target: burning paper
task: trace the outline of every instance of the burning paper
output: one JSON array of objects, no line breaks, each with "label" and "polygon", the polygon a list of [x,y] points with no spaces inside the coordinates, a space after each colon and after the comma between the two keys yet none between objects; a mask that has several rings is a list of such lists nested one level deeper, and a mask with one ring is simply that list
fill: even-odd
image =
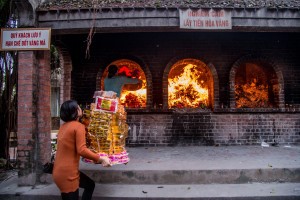
[{"label": "burning paper", "polygon": [[[169,75],[168,84],[168,95],[169,107],[174,108],[200,108],[198,107],[204,108],[208,107],[208,96],[207,76],[202,67],[191,64],[187,64],[182,70],[178,70],[174,69],[175,70],[175,74],[173,78]],[[172,74],[173,70],[169,73]]]}]

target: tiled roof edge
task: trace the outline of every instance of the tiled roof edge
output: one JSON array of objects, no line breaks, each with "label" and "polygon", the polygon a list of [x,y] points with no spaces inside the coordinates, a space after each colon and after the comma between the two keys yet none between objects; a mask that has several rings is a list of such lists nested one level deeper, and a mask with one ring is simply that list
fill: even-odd
[{"label": "tiled roof edge", "polygon": [[221,0],[180,0],[149,0],[145,1],[139,0],[49,0],[38,7],[38,10],[71,10],[78,9],[111,8],[124,8],[122,9],[130,8],[128,9],[138,8],[142,9],[161,8],[169,9],[176,8],[203,8],[242,9],[256,9],[260,8],[279,9],[300,9],[300,0]]}]

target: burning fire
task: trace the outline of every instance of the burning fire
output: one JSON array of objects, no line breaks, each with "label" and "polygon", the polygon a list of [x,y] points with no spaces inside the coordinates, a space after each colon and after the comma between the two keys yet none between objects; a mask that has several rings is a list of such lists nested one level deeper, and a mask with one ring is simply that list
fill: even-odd
[{"label": "burning fire", "polygon": [[248,108],[265,107],[269,107],[268,86],[262,84],[258,84],[256,79],[252,79],[251,83],[241,84],[237,84],[235,87],[236,103],[236,107],[239,108],[243,107]]},{"label": "burning fire", "polygon": [[139,70],[135,68],[130,69],[128,66],[123,66],[119,68],[118,75],[124,75],[128,77],[134,78],[138,78],[143,81],[143,84],[141,89],[133,91],[131,91],[124,89],[122,90],[120,98],[121,103],[126,107],[133,108],[137,108],[146,107],[146,84],[145,77],[141,76]]},{"label": "burning fire", "polygon": [[[146,107],[147,87],[146,79],[145,75],[143,71],[138,64],[132,61],[128,60],[119,60],[113,63],[111,63],[118,66],[118,71],[117,75],[121,76],[125,76],[133,78],[137,78],[143,81],[143,83],[141,88],[137,90],[132,89],[132,87],[126,87],[130,85],[125,85],[122,90],[120,97],[120,101],[125,107],[130,108],[137,108]],[[108,72],[108,68],[106,68],[105,72],[104,70],[102,81],[101,79],[102,88],[103,90],[104,84],[104,78],[107,77]]]},{"label": "burning fire", "polygon": [[130,91],[123,89],[122,94],[121,92],[120,100],[123,105],[125,105],[125,107],[134,108],[146,107],[146,84],[144,80],[143,81],[143,85],[141,89],[134,91]]},{"label": "burning fire", "polygon": [[[203,71],[203,68],[192,64],[188,64],[183,68],[183,72],[173,78],[169,74],[168,87],[168,100],[170,108],[196,108],[200,107],[203,108],[208,107],[208,95],[207,82],[203,80],[205,79]],[[171,70],[170,74],[173,72]]]}]

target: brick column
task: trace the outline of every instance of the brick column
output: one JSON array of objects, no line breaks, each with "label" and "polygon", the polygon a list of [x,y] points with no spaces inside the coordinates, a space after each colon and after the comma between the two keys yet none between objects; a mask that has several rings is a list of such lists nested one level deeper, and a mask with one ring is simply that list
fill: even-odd
[{"label": "brick column", "polygon": [[37,174],[39,175],[38,180],[40,182],[46,182],[49,175],[43,174],[41,170],[42,168],[42,164],[46,163],[46,162],[50,161],[51,151],[51,82],[50,51],[38,51],[38,83],[39,81],[38,90],[38,99],[37,110],[38,120],[37,118],[38,126],[38,169]]},{"label": "brick column", "polygon": [[50,53],[46,51],[41,51],[37,52],[31,51],[20,51],[18,59],[18,139],[18,150],[19,178],[18,185],[35,185],[39,178],[38,178],[41,174],[41,164],[45,162],[50,156],[51,151],[50,132],[51,131],[50,122]]}]

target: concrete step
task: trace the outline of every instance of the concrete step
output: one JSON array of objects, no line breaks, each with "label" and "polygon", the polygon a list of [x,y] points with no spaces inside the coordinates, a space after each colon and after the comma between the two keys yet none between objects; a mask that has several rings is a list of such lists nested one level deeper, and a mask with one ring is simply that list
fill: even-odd
[{"label": "concrete step", "polygon": [[[275,147],[265,148],[254,146],[236,146],[232,147],[170,147],[136,148],[128,148],[131,161],[126,165],[116,165],[110,168],[104,168],[98,165],[80,162],[80,169],[86,173],[97,182],[93,200],[102,199],[114,200],[155,199],[159,200],[180,199],[186,199],[235,200],[241,199],[250,200],[283,200],[287,199],[296,200],[300,199],[300,147],[293,147],[289,148],[281,147]],[[18,187],[17,182],[17,176],[0,183],[0,200],[17,200],[38,199],[49,200],[60,199],[60,192],[54,184],[44,185],[39,185],[35,187]],[[49,174],[49,179],[52,179]]]},{"label": "concrete step", "polygon": [[122,184],[209,184],[213,183],[220,184],[232,184],[258,182],[300,182],[300,147],[293,147],[289,148],[281,147],[277,147],[263,148],[259,146],[229,146],[227,147],[152,147],[144,148],[140,147],[132,148],[127,148],[129,154],[130,160],[129,164],[116,165],[110,168],[104,168],[98,165],[81,162],[80,169],[94,179],[97,183]]},{"label": "concrete step", "polygon": [[[300,200],[300,183],[252,183],[250,184],[203,184],[175,185],[148,185],[139,184],[137,185],[101,184],[97,184],[93,196],[93,200],[132,200],[141,199],[154,200],[191,199],[222,200],[276,200]],[[38,186],[34,189],[27,187],[23,188],[21,187],[13,189],[13,188],[8,189],[4,188],[1,188],[0,199],[11,200],[41,200],[39,199],[48,200],[56,200],[60,199],[60,193],[54,184],[44,186]]]},{"label": "concrete step", "polygon": [[199,170],[125,170],[90,170],[82,169],[82,171],[91,177],[96,183],[107,184],[240,184],[258,182],[262,183],[275,182],[282,182],[300,183],[300,168],[261,168],[259,169],[231,169]]}]

